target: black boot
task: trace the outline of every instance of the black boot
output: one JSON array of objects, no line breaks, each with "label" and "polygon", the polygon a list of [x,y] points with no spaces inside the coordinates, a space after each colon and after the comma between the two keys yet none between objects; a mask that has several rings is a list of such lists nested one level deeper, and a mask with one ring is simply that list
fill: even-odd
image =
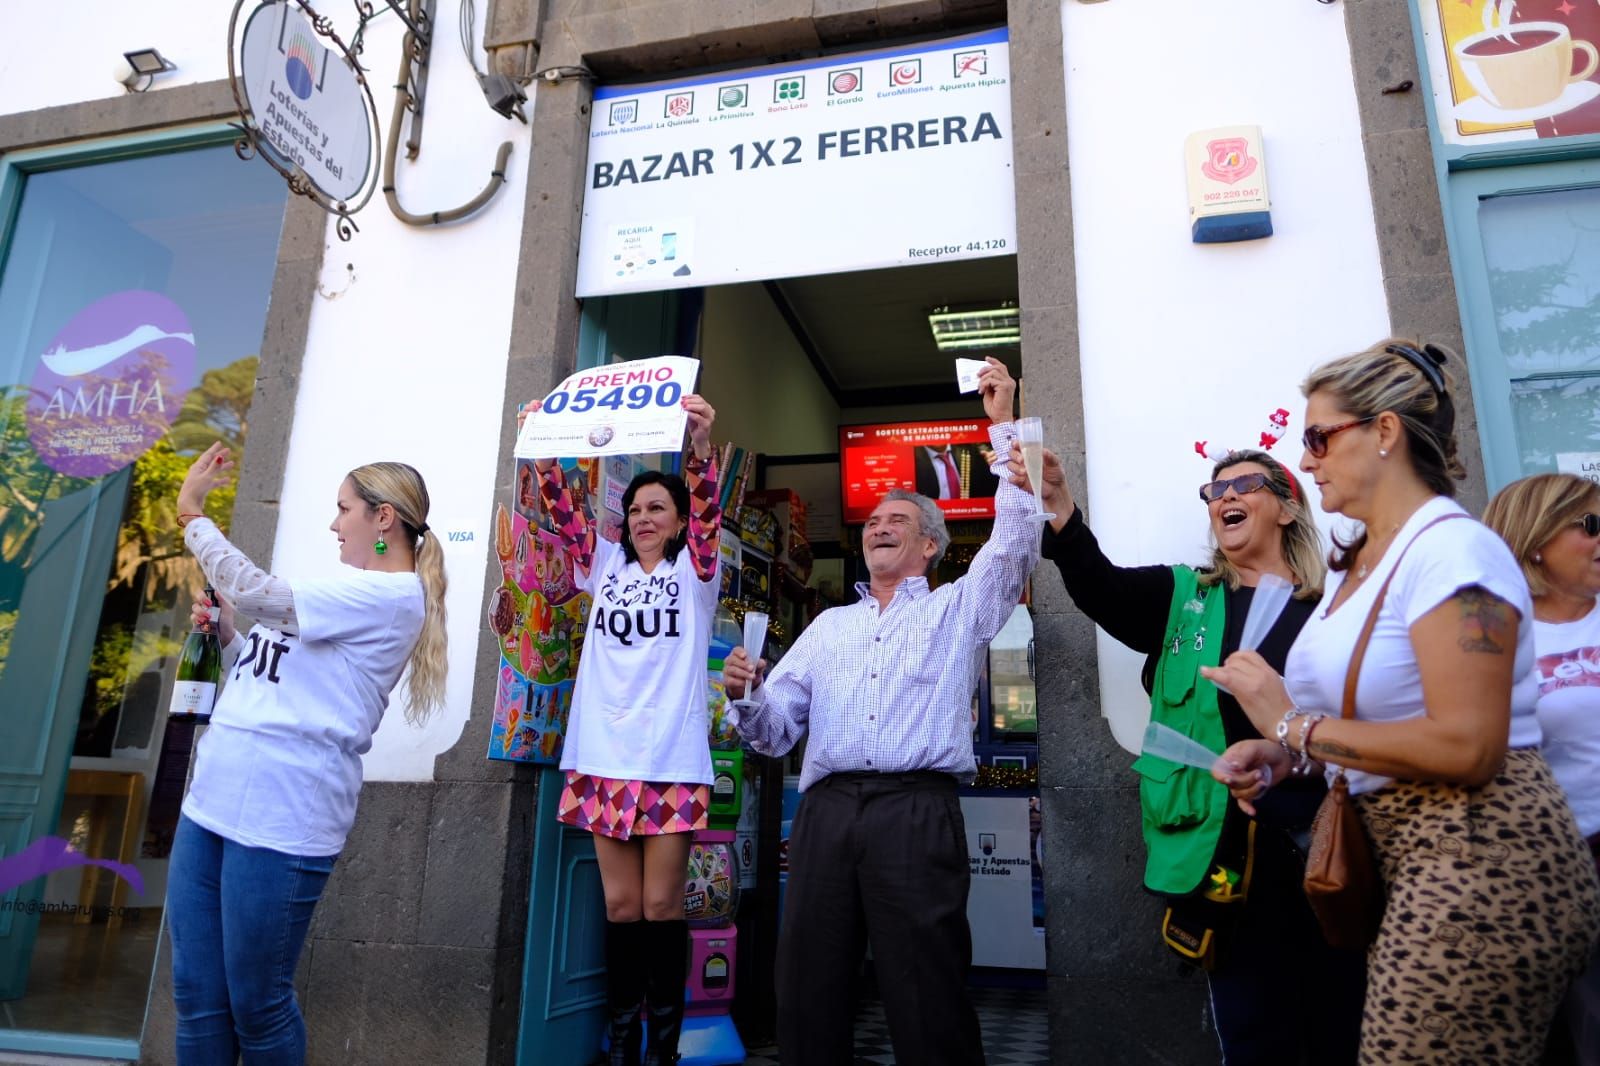
[{"label": "black boot", "polygon": [[686,921],[645,922],[648,932],[648,960],[646,966],[646,996],[648,1015],[644,1066],[669,1066],[679,1061],[678,1047],[684,1014],[689,947]]},{"label": "black boot", "polygon": [[609,1066],[640,1066],[641,1012],[645,990],[646,942],[646,923],[642,921],[626,922],[607,922],[605,944],[609,1017]]}]

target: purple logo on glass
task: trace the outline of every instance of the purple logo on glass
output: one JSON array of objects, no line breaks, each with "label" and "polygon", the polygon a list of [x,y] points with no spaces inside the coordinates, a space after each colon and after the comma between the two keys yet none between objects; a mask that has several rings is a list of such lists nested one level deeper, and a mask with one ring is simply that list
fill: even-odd
[{"label": "purple logo on glass", "polygon": [[128,467],[168,430],[195,378],[195,346],[190,324],[181,309],[167,297],[150,291],[130,290],[104,297],[80,311],[46,347],[32,381],[27,413],[30,441],[41,460],[54,470],[75,477],[99,477]]}]

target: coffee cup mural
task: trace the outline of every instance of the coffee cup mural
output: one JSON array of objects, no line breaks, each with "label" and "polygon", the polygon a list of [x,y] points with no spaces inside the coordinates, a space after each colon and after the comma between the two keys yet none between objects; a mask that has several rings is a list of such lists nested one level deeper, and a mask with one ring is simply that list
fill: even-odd
[{"label": "coffee cup mural", "polygon": [[[1529,22],[1506,25],[1456,41],[1454,51],[1463,75],[1482,98],[1494,107],[1508,112],[1546,108],[1560,100],[1569,86],[1588,80],[1600,66],[1600,54],[1591,42],[1573,39],[1568,26],[1555,22]],[[1582,55],[1581,69],[1574,70],[1575,52]]]}]

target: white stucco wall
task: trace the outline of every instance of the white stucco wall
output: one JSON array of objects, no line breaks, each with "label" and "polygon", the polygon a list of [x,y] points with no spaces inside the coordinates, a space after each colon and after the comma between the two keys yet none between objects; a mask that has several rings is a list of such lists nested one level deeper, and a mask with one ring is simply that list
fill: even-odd
[{"label": "white stucco wall", "polygon": [[[440,0],[422,149],[418,162],[399,162],[397,181],[403,206],[418,213],[449,209],[473,197],[488,178],[499,142],[513,140],[506,187],[472,220],[436,229],[416,229],[397,222],[378,194],[356,218],[361,231],[347,244],[329,226],[320,294],[314,303],[284,481],[273,569],[288,578],[328,575],[339,565],[330,523],[336,489],[348,468],[381,458],[410,462],[424,472],[432,495],[430,525],[446,539],[450,652],[447,710],[419,731],[405,726],[398,698],[365,763],[367,780],[424,780],[431,777],[433,759],[459,738],[471,703],[490,514],[530,142],[529,127],[503,119],[487,107],[456,38],[458,0]],[[179,68],[155,81],[149,92],[227,77],[228,3],[90,0],[68,6],[20,4],[5,17],[10,40],[49,43],[49,47],[0,48],[0,110],[10,113],[123,94],[112,72],[123,51],[154,46]],[[381,122],[386,131],[403,26],[387,12],[369,26],[364,57]],[[353,11],[348,4],[322,6],[347,42],[356,28]],[[473,539],[451,542],[451,531]]]},{"label": "white stucco wall", "polygon": [[[442,537],[450,576],[448,708],[419,730],[406,725],[398,697],[364,762],[366,780],[430,780],[434,758],[457,741],[470,711],[498,446],[530,143],[529,127],[504,120],[487,107],[456,40],[457,0],[443,0],[438,7],[421,156],[415,163],[399,161],[396,181],[402,206],[415,214],[453,208],[474,196],[487,179],[500,141],[514,141],[505,187],[485,209],[465,222],[422,230],[399,223],[379,198],[357,218],[362,230],[349,242],[341,242],[329,226],[319,297],[314,304],[285,475],[274,568],[287,576],[332,573],[338,565],[335,541],[328,529],[338,485],[349,468],[378,459],[409,462],[424,474],[433,501],[428,524]],[[391,84],[404,27],[391,14],[370,25],[365,52],[376,84]],[[385,130],[393,98],[387,91],[376,98]]]},{"label": "white stucco wall", "polygon": [[[1211,469],[1192,449],[1196,439],[1253,446],[1269,412],[1281,406],[1293,412],[1287,437],[1272,452],[1293,468],[1299,461],[1303,406],[1298,387],[1308,368],[1334,355],[1363,347],[1387,333],[1388,322],[1342,7],[1274,0],[1239,0],[1222,8],[1179,0],[1062,2],[1089,492],[1093,528],[1113,560],[1124,565],[1204,561],[1208,551],[1206,514],[1194,491]],[[1194,131],[1236,123],[1262,126],[1275,234],[1263,240],[1221,245],[1191,243],[1183,162],[1183,139]],[[1136,750],[1149,705],[1137,679],[1141,659],[1101,633],[1099,643],[1103,709],[1123,746]]]},{"label": "white stucco wall", "polygon": [[0,111],[10,113],[121,95],[125,91],[112,74],[125,52],[154,46],[179,69],[158,78],[150,92],[185,84],[216,80],[227,76],[226,38],[231,3],[201,3],[196,0],[143,0],[139,3],[124,3],[117,0],[83,0],[68,5],[8,4],[5,19],[9,47],[0,50]]}]

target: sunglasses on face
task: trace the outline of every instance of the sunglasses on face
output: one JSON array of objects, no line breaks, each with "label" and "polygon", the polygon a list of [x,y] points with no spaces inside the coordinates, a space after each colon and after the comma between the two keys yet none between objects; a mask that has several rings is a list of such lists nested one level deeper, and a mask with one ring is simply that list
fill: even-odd
[{"label": "sunglasses on face", "polygon": [[1573,520],[1572,524],[1581,526],[1585,535],[1592,538],[1600,537],[1600,514],[1586,513]]},{"label": "sunglasses on face", "polygon": [[1370,416],[1328,426],[1308,425],[1302,435],[1302,442],[1306,450],[1315,458],[1321,458],[1326,455],[1331,437],[1345,430],[1369,423],[1375,420],[1376,416]]},{"label": "sunglasses on face", "polygon": [[1202,501],[1209,503],[1223,498],[1231,490],[1237,495],[1244,495],[1265,488],[1280,494],[1277,488],[1266,473],[1252,472],[1229,479],[1218,480],[1201,486],[1198,491]]}]

